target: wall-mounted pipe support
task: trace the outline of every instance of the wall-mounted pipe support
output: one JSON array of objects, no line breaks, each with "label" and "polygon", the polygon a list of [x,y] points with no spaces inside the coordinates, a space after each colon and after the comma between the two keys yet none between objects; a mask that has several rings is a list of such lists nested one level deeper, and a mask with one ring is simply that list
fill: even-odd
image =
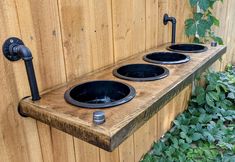
[{"label": "wall-mounted pipe support", "polygon": [[164,14],[163,20],[163,24],[166,25],[167,25],[169,21],[172,23],[172,41],[170,42],[175,43],[176,41],[176,21],[175,17],[169,17],[168,14]]},{"label": "wall-mounted pipe support", "polygon": [[30,51],[19,38],[11,37],[4,42],[2,49],[4,55],[8,60],[13,61],[17,61],[21,59],[23,59],[24,60],[27,74],[31,92],[33,102],[40,99],[36,78],[35,75],[34,68],[32,60],[33,59],[32,55]]}]

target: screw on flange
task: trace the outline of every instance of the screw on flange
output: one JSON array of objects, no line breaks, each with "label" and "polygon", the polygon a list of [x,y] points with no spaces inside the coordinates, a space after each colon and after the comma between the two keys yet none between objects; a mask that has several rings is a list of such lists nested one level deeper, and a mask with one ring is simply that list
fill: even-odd
[{"label": "screw on flange", "polygon": [[212,41],[211,43],[211,47],[216,47],[217,46],[217,42],[216,41]]},{"label": "screw on flange", "polygon": [[93,123],[99,125],[104,123],[105,121],[105,113],[102,111],[97,111],[93,112]]}]

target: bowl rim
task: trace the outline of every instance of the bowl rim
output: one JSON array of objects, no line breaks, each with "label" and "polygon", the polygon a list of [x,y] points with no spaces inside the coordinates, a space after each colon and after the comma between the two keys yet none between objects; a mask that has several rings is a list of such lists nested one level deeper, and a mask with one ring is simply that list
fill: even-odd
[{"label": "bowl rim", "polygon": [[[150,63],[159,64],[171,65],[174,64],[181,64],[189,62],[191,59],[192,58],[188,55],[176,52],[160,51],[162,52],[157,52],[149,53],[143,56],[143,60]],[[160,54],[164,54],[162,53],[167,54],[174,54],[181,55],[185,56],[185,59],[176,61],[159,61],[147,58],[147,56],[157,54],[155,55]]]},{"label": "bowl rim", "polygon": [[[208,47],[204,45],[195,43],[173,43],[175,44],[168,45],[166,48],[167,50],[175,52],[190,53],[200,53],[204,52],[208,50]],[[199,50],[190,51],[180,50],[175,50],[170,47],[175,45],[196,45],[204,47],[203,49]]]},{"label": "bowl rim", "polygon": [[[126,83],[121,82],[113,80],[92,80],[94,81],[89,81],[77,84],[73,86],[66,90],[64,94],[64,98],[66,102],[75,106],[83,108],[95,109],[100,108],[105,108],[117,106],[128,102],[133,99],[136,95],[136,92],[134,87]],[[83,102],[78,101],[74,99],[70,96],[70,92],[75,88],[84,84],[94,83],[92,82],[94,82],[116,82],[116,83],[125,85],[130,90],[128,94],[123,98],[112,102],[106,103],[101,103],[95,104]]]},{"label": "bowl rim", "polygon": [[[118,78],[121,79],[132,81],[140,82],[153,81],[162,79],[168,76],[170,72],[169,71],[166,67],[161,66],[152,64],[142,63],[136,63],[132,64],[126,64],[118,67],[113,70],[113,75]],[[131,65],[146,65],[150,66],[159,67],[163,69],[165,71],[162,74],[154,77],[138,78],[134,77],[130,77],[124,76],[119,73],[118,72],[119,69],[126,66],[130,66]]]}]

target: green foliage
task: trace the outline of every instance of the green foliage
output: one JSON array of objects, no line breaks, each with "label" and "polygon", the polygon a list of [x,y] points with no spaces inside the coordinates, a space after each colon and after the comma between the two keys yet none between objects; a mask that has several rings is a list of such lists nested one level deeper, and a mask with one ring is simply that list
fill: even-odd
[{"label": "green foliage", "polygon": [[227,66],[226,72],[212,72],[208,71],[204,78],[206,82],[204,87],[197,84],[195,91],[190,101],[188,109],[177,117],[173,122],[173,126],[158,142],[154,143],[152,148],[143,158],[142,162],[154,162],[158,161],[163,162],[215,162],[220,161],[235,162],[235,98],[234,100],[235,92],[235,71],[231,66]]},{"label": "green foliage", "polygon": [[218,42],[219,44],[223,44],[223,40],[220,37],[216,36],[212,29],[213,26],[217,26],[217,28],[220,24],[219,20],[214,16],[213,15],[211,10],[212,10],[215,3],[215,2],[220,1],[224,1],[222,0],[189,0],[189,2],[192,8],[193,12],[193,17],[186,20],[185,23],[185,34],[189,37],[193,38],[193,42],[196,43],[206,43],[211,41],[212,40]]}]

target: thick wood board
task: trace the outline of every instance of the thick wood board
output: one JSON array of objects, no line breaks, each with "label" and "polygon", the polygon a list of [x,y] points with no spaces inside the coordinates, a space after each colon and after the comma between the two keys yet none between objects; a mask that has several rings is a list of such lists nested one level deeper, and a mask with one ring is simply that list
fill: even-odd
[{"label": "thick wood board", "polygon": [[[20,101],[20,109],[24,114],[70,134],[74,136],[108,151],[112,151],[124,141],[128,137],[132,134],[141,126],[145,123],[165,105],[170,100],[180,92],[185,87],[190,84],[197,75],[199,75],[214,62],[220,58],[226,51],[226,46],[220,46],[212,48],[208,46],[209,50],[205,52],[196,54],[187,54],[191,56],[191,61],[185,64],[171,65],[166,65],[170,72],[170,75],[166,78],[160,80],[148,82],[135,82],[123,80],[116,78],[112,75],[112,70],[117,67],[125,64],[136,63],[145,63],[141,58],[147,53],[158,51],[166,51],[165,49],[166,45],[141,53],[107,68],[87,75],[77,79],[76,80],[51,91],[44,93],[40,101],[33,102],[30,97]],[[111,108],[106,109],[102,109],[106,115],[106,122],[103,124],[98,126],[93,124],[92,119],[92,113],[98,109],[86,109],[70,105],[64,99],[64,92],[73,85],[92,80],[115,80],[130,84],[135,88],[137,93],[135,98],[129,102],[125,104]]]}]

